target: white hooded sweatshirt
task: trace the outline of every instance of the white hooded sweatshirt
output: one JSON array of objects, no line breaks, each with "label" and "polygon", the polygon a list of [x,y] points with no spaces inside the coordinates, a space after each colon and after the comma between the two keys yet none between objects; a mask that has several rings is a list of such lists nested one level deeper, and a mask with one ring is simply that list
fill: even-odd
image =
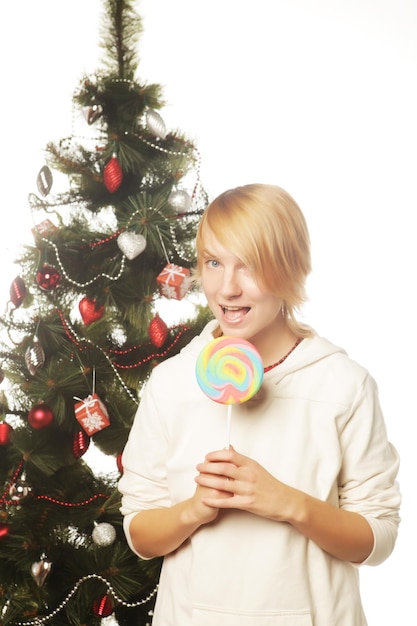
[{"label": "white hooded sweatshirt", "polygon": [[[374,534],[374,548],[365,563],[376,566],[392,553],[398,531],[400,496],[396,479],[399,463],[397,452],[388,441],[375,383],[367,371],[349,358],[343,350],[315,334],[310,338],[305,338],[282,364],[266,373],[261,388],[256,397],[243,404],[233,405],[231,420],[231,442],[236,451],[254,459],[281,481],[335,506],[360,513],[368,519]],[[215,523],[202,526],[176,550],[164,558],[152,626],[365,626],[366,621],[361,604],[357,566],[332,557],[288,524],[268,520],[240,510],[223,510]],[[123,456],[124,472],[119,484],[126,537],[135,552],[128,530],[131,520],[139,510],[170,506],[192,496],[195,489],[196,466],[208,452],[227,446],[227,407],[211,400],[200,390],[195,373],[196,360],[202,348],[211,340],[215,322],[211,322],[180,353],[157,366],[148,381]]]}]

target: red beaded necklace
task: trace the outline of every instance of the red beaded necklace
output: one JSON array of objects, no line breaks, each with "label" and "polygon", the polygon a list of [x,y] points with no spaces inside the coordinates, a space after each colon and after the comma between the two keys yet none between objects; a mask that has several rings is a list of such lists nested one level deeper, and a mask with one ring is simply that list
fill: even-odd
[{"label": "red beaded necklace", "polygon": [[287,358],[295,349],[301,342],[303,338],[298,338],[294,345],[293,346],[286,355],[281,358],[280,360],[275,363],[264,368],[264,373],[265,373],[271,370],[279,365],[284,362]]}]

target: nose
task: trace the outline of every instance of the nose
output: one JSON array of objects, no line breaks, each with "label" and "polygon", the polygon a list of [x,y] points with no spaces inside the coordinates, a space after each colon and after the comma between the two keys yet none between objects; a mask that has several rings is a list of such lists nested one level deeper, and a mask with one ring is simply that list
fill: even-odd
[{"label": "nose", "polygon": [[220,291],[221,295],[225,298],[231,298],[239,296],[242,292],[241,285],[239,280],[238,271],[234,269],[226,269],[223,273],[222,282],[220,287]]}]

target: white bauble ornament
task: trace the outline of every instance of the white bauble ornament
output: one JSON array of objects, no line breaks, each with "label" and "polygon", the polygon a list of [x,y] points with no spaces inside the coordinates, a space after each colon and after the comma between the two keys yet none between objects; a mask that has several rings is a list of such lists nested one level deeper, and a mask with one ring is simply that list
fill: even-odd
[{"label": "white bauble ornament", "polygon": [[116,532],[113,526],[107,522],[97,523],[92,533],[92,538],[95,544],[102,547],[111,545],[115,540],[116,536]]},{"label": "white bauble ornament", "polygon": [[190,209],[191,205],[191,198],[189,194],[184,190],[179,189],[175,189],[171,191],[168,200],[168,202],[173,209],[178,213],[176,214],[186,213]]},{"label": "white bauble ornament", "polygon": [[140,234],[135,233],[127,231],[123,231],[117,238],[117,243],[119,247],[122,252],[130,261],[139,255],[145,250],[147,243],[145,238]]}]

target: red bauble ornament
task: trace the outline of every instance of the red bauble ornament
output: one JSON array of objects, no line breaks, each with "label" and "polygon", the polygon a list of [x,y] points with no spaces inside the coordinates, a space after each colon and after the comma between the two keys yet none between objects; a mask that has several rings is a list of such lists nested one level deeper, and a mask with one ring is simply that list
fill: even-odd
[{"label": "red bauble ornament", "polygon": [[86,326],[98,320],[102,317],[104,310],[104,306],[97,303],[95,299],[90,299],[84,296],[79,304],[79,310],[83,321]]},{"label": "red bauble ornament", "polygon": [[0,524],[0,540],[4,538],[8,535],[10,528],[9,526],[4,524]]},{"label": "red bauble ornament", "polygon": [[45,404],[41,403],[30,410],[28,414],[28,421],[33,428],[37,429],[41,429],[49,425],[53,420],[54,416],[52,410]]},{"label": "red bauble ornament", "polygon": [[13,305],[17,308],[21,305],[25,298],[27,293],[26,287],[24,282],[22,278],[18,276],[15,278],[10,287],[10,299]]},{"label": "red bauble ornament", "polygon": [[123,178],[123,171],[117,158],[114,154],[107,163],[104,169],[103,177],[104,183],[107,189],[110,193],[114,193],[120,186],[122,182]]},{"label": "red bauble ornament", "polygon": [[90,438],[85,431],[81,430],[74,435],[73,442],[72,450],[75,458],[79,458],[83,456],[86,452],[89,447],[90,443]]},{"label": "red bauble ornament", "polygon": [[13,431],[13,429],[9,424],[5,422],[1,422],[0,425],[0,446],[5,445],[9,445],[10,443],[10,436]]},{"label": "red bauble ornament", "polygon": [[165,342],[167,338],[168,334],[168,328],[166,324],[160,317],[157,312],[155,316],[150,323],[148,329],[149,334],[151,341],[156,347],[160,348]]},{"label": "red bauble ornament", "polygon": [[107,617],[111,615],[114,611],[114,607],[112,599],[109,595],[105,595],[100,598],[94,601],[93,608],[95,615],[102,617]]},{"label": "red bauble ornament", "polygon": [[118,470],[121,473],[119,474],[123,474],[123,469],[122,456],[122,452],[119,452],[116,457],[116,462]]},{"label": "red bauble ornament", "polygon": [[59,284],[61,276],[57,269],[51,265],[45,264],[37,271],[36,281],[40,288],[44,290],[52,290],[56,288]]}]

